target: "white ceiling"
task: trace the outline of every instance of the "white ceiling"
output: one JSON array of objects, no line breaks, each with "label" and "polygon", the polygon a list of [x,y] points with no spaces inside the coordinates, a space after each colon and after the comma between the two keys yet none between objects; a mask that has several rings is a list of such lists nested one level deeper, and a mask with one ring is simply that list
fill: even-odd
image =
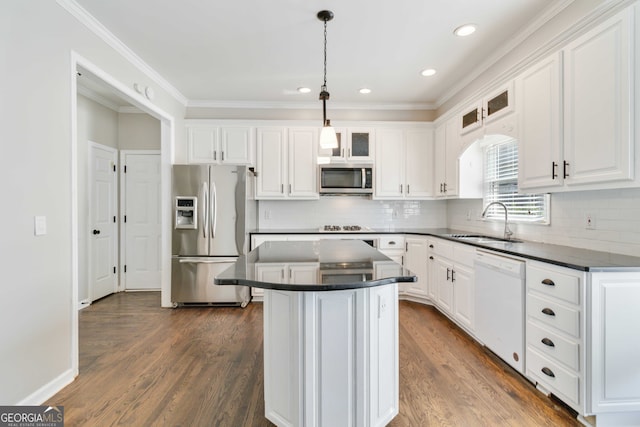
[{"label": "white ceiling", "polygon": [[[223,105],[227,103],[252,105],[282,103],[310,104],[317,101],[322,82],[323,52],[323,23],[315,17],[318,11],[329,8],[336,16],[328,24],[328,86],[332,105],[393,105],[411,108],[435,108],[481,71],[489,59],[494,59],[531,24],[567,0],[399,0],[392,2],[382,0],[318,1],[274,0],[269,1],[137,0],[75,0],[79,4],[188,99],[192,106],[202,101]],[[470,37],[460,38],[453,35],[453,28],[469,22],[477,24],[479,30]],[[424,68],[436,68],[437,74],[429,78],[419,75]],[[300,94],[295,90],[303,85],[312,88],[311,94]],[[363,87],[371,88],[371,94],[363,95],[357,91]]]}]

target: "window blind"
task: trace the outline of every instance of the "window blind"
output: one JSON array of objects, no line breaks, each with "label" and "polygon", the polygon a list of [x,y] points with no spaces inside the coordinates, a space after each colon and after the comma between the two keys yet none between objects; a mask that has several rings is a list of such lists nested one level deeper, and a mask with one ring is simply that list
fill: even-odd
[{"label": "window blind", "polygon": [[[518,194],[518,147],[517,140],[512,140],[491,145],[485,148],[484,189],[484,207],[493,202],[499,202],[504,203],[508,210],[509,220],[518,222],[536,222],[547,223],[549,218],[548,211],[549,196],[545,194]],[[504,210],[498,205],[494,205],[487,210],[486,218],[504,219]]]}]

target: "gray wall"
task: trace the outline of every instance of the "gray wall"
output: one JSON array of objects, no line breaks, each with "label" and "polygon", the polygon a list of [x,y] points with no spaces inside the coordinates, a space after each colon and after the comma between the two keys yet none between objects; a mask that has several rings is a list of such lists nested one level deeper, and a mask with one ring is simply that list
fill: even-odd
[{"label": "gray wall", "polygon": [[[76,95],[72,91],[72,53],[77,53],[128,88],[135,82],[153,87],[156,94],[153,104],[181,123],[185,108],[166,91],[90,31],[57,3],[50,0],[9,0],[0,2],[0,42],[3,58],[0,62],[0,91],[2,98],[0,105],[2,153],[0,161],[3,207],[10,201],[12,209],[2,209],[0,215],[2,231],[2,283],[0,297],[5,303],[0,313],[0,404],[40,403],[73,379],[76,374],[74,339],[76,335],[74,290],[75,262],[72,252],[74,241],[72,174],[72,140],[73,106]],[[47,216],[47,235],[34,236],[34,216]],[[182,138],[182,132],[174,133],[175,138]]]}]

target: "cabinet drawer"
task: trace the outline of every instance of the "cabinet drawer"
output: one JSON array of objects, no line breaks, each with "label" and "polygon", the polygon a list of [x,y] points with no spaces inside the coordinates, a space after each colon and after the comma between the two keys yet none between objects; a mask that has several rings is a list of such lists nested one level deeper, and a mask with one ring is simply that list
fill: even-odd
[{"label": "cabinet drawer", "polygon": [[559,365],[527,346],[526,363],[527,367],[526,371],[528,376],[536,380],[549,390],[559,395],[559,397],[567,398],[576,404],[580,404],[580,393],[579,389],[580,385],[580,377],[575,373],[560,367]]},{"label": "cabinet drawer", "polygon": [[575,275],[567,274],[551,267],[547,268],[539,265],[532,265],[528,264],[526,273],[527,281],[527,285],[530,290],[534,290],[556,298],[558,298],[574,304],[580,304],[580,277]]},{"label": "cabinet drawer", "polygon": [[439,256],[451,259],[453,258],[453,244],[445,240],[437,239],[432,239],[429,244],[430,245],[429,249],[434,253]]},{"label": "cabinet drawer", "polygon": [[378,249],[388,250],[389,249],[395,249],[404,250],[405,241],[404,236],[393,235],[389,236],[380,236],[378,240]]},{"label": "cabinet drawer", "polygon": [[580,312],[578,309],[565,306],[550,300],[531,294],[527,294],[527,315],[544,323],[552,326],[575,337],[580,337]]},{"label": "cabinet drawer", "polygon": [[564,364],[573,370],[580,371],[579,354],[579,344],[575,341],[566,339],[558,334],[531,321],[528,321],[526,327],[527,345],[534,348],[547,357],[551,357]]}]

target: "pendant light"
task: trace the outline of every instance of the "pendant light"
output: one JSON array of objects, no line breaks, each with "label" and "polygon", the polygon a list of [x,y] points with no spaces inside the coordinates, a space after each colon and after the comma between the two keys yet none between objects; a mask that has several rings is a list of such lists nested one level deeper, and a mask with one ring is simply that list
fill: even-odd
[{"label": "pendant light", "polygon": [[330,124],[330,120],[326,119],[326,102],[331,97],[327,89],[327,22],[333,19],[334,15],[332,11],[324,10],[317,13],[317,18],[324,22],[324,78],[319,97],[323,105],[323,126],[320,135],[320,149],[331,149],[339,147],[335,130]]}]

